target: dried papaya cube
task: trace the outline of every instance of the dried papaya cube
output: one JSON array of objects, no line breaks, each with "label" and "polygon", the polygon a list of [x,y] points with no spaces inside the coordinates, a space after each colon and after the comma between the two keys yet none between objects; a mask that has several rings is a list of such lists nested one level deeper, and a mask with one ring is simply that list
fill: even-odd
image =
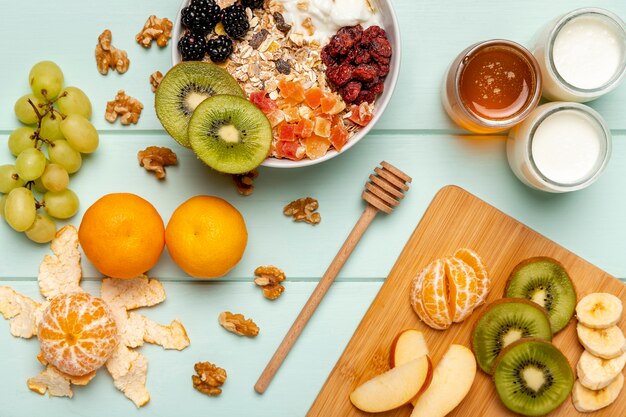
[{"label": "dried papaya cube", "polygon": [[289,123],[298,122],[301,118],[299,111],[297,107],[286,107],[282,109],[282,110],[285,116],[285,121]]},{"label": "dried papaya cube", "polygon": [[305,93],[305,99],[304,101],[306,105],[312,109],[314,109],[320,106],[322,98],[324,94],[320,87],[314,87],[309,89]]},{"label": "dried papaya cube", "polygon": [[305,143],[306,155],[311,159],[317,159],[325,155],[330,147],[331,144],[328,138],[321,137],[314,135],[306,139]]},{"label": "dried papaya cube", "polygon": [[313,121],[305,119],[301,119],[298,123],[295,129],[295,134],[300,137],[302,138],[306,138],[310,137],[313,133],[315,125]]},{"label": "dried papaya cube", "polygon": [[351,115],[349,119],[353,122],[361,126],[365,126],[372,120],[373,116],[371,107],[368,102],[364,102],[359,105],[353,105],[351,108]]},{"label": "dried papaya cube", "polygon": [[281,141],[294,141],[296,140],[295,133],[295,129],[296,125],[292,124],[284,123],[279,128],[279,134],[278,139]]},{"label": "dried papaya cube", "polygon": [[268,121],[269,120],[272,127],[273,128],[277,126],[281,123],[285,121],[285,117],[284,113],[280,110],[278,108],[267,114]]},{"label": "dried papaya cube", "polygon": [[293,160],[300,160],[304,158],[305,154],[305,150],[298,142],[278,141],[275,147],[277,154],[278,158],[285,158]]},{"label": "dried papaya cube", "polygon": [[328,114],[335,106],[339,100],[338,101],[338,97],[333,94],[327,94],[322,97],[320,102],[322,111],[323,112]]},{"label": "dried papaya cube", "polygon": [[331,130],[330,140],[332,145],[337,151],[341,151],[341,150],[347,142],[349,138],[349,133],[342,121],[341,122],[334,125]]},{"label": "dried papaya cube", "polygon": [[261,90],[262,91],[255,92],[250,95],[250,101],[258,107],[262,111],[266,114],[266,115],[270,113],[274,110],[278,108],[276,103],[272,99],[268,97],[265,91]]},{"label": "dried papaya cube", "polygon": [[330,120],[323,118],[319,117],[315,119],[315,126],[314,131],[315,135],[322,137],[327,138],[330,136],[332,122]]}]

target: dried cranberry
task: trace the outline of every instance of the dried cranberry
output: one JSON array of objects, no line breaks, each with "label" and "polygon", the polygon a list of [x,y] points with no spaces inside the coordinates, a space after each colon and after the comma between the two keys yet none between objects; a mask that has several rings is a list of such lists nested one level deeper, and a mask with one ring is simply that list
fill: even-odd
[{"label": "dried cranberry", "polygon": [[363,32],[363,27],[359,24],[355,26],[349,26],[343,27],[338,30],[337,34],[342,36],[346,35],[352,40],[354,44],[358,44],[361,40]]},{"label": "dried cranberry", "polygon": [[361,90],[361,83],[357,81],[351,81],[345,85],[341,90],[340,88],[340,93],[343,99],[347,103],[352,103],[358,96]]},{"label": "dried cranberry", "polygon": [[392,49],[390,44],[388,40],[384,37],[378,37],[371,40],[370,45],[371,50],[378,55],[385,57],[390,57],[392,54]]},{"label": "dried cranberry", "polygon": [[375,95],[379,95],[383,93],[384,91],[384,83],[379,81],[379,82],[376,83],[369,86],[368,85],[370,91]]},{"label": "dried cranberry", "polygon": [[326,48],[324,48],[323,50],[322,48],[321,57],[322,61],[326,66],[330,66],[336,64],[336,62],[332,56],[331,56]]},{"label": "dried cranberry", "polygon": [[349,82],[352,78],[352,68],[348,63],[344,63],[338,66],[327,68],[327,76],[330,81],[338,87],[342,86]]},{"label": "dried cranberry", "polygon": [[358,80],[365,82],[369,82],[373,80],[377,75],[379,69],[369,64],[362,64],[355,68],[352,72],[353,77]]},{"label": "dried cranberry", "polygon": [[386,33],[385,30],[378,26],[370,26],[370,27],[364,30],[363,33],[362,37],[367,40],[379,37],[386,37]]},{"label": "dried cranberry", "polygon": [[339,55],[340,53],[341,48],[341,44],[337,41],[336,42],[335,37],[333,37],[329,43],[324,48],[331,57],[335,57]]},{"label": "dried cranberry", "polygon": [[360,104],[363,102],[373,103],[375,100],[375,95],[373,92],[366,90],[361,90],[354,102],[356,104]]},{"label": "dried cranberry", "polygon": [[377,76],[380,77],[385,77],[390,71],[390,66],[387,64],[378,63],[376,64],[375,64],[377,68]]}]

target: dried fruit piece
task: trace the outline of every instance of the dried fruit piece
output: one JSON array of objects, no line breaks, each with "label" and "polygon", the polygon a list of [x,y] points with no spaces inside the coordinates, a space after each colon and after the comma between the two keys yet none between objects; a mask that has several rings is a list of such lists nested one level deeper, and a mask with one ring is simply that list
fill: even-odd
[{"label": "dried fruit piece", "polygon": [[305,93],[305,104],[312,109],[314,109],[320,106],[322,97],[324,97],[324,94],[320,87],[315,87],[308,89]]},{"label": "dried fruit piece", "polygon": [[351,114],[349,120],[361,126],[365,126],[371,121],[373,117],[373,113],[371,107],[368,102],[364,102],[359,105],[353,105],[351,109]]},{"label": "dried fruit piece", "polygon": [[264,114],[268,115],[276,109],[278,108],[274,100],[270,99],[267,94],[267,92],[262,90],[262,91],[253,92],[250,96],[250,101],[261,110]]},{"label": "dried fruit piece", "polygon": [[284,121],[285,121],[285,113],[278,109],[276,109],[266,115],[272,127],[273,128],[274,128]]},{"label": "dried fruit piece", "polygon": [[[314,131],[315,135],[320,137],[327,138],[330,136],[332,122],[325,118],[317,117],[315,120],[315,126]],[[310,142],[307,139],[307,144]],[[307,152],[308,154],[308,149]]]},{"label": "dried fruit piece", "polygon": [[194,369],[197,375],[192,375],[192,381],[194,388],[203,393],[210,396],[215,396],[220,395],[222,391],[220,387],[223,385],[227,377],[226,370],[208,362],[199,362],[194,365]]},{"label": "dried fruit piece", "polygon": [[279,297],[283,293],[285,289],[281,282],[285,281],[286,277],[283,271],[276,267],[277,266],[260,266],[255,269],[254,273],[256,277],[254,280],[255,284],[262,287],[264,296],[269,299],[273,300]]},{"label": "dried fruit piece", "polygon": [[285,33],[289,32],[291,29],[291,25],[287,24],[282,14],[278,12],[274,12],[273,15],[276,25],[277,29]]},{"label": "dried fruit piece", "polygon": [[253,48],[254,49],[258,49],[263,42],[265,41],[269,34],[269,32],[265,29],[261,29],[259,32],[255,33],[252,37],[248,42],[249,46]]},{"label": "dried fruit piece", "polygon": [[307,138],[305,142],[306,154],[310,159],[317,159],[324,156],[328,151],[331,144],[328,138],[315,135],[310,136],[312,137]]},{"label": "dried fruit piece", "polygon": [[153,40],[156,40],[157,45],[160,47],[165,47],[171,37],[171,31],[174,23],[167,18],[159,18],[152,14],[147,20],[142,30],[136,36],[136,41],[145,48],[149,48],[151,45]]},{"label": "dried fruit piece", "polygon": [[300,198],[291,202],[284,207],[283,212],[286,215],[292,217],[294,221],[299,222],[303,221],[312,224],[318,224],[321,220],[321,215],[315,211],[319,208],[319,204],[316,199],[309,197],[304,198]]},{"label": "dried fruit piece", "polygon": [[313,121],[306,119],[301,119],[298,123],[295,129],[294,133],[298,136],[302,138],[307,138],[311,136],[314,130],[315,124]]},{"label": "dried fruit piece", "polygon": [[248,196],[253,193],[254,189],[253,181],[257,178],[259,174],[256,169],[247,173],[241,174],[233,174],[232,177],[236,185],[238,193],[244,196]]},{"label": "dried fruit piece", "polygon": [[275,63],[277,71],[282,74],[287,75],[291,74],[291,67],[289,63],[286,60],[282,59],[277,59]]},{"label": "dried fruit piece", "polygon": [[129,64],[129,60],[126,52],[118,49],[111,45],[111,41],[112,35],[110,30],[106,29],[102,33],[98,38],[98,43],[95,49],[95,54],[98,71],[103,75],[107,75],[109,70],[110,69],[116,71],[120,74],[124,73],[128,70]]},{"label": "dried fruit piece", "polygon": [[280,80],[278,86],[280,90],[280,95],[284,98],[295,104],[302,102],[305,98],[303,85],[299,82]]},{"label": "dried fruit piece", "polygon": [[295,124],[291,124],[285,123],[280,126],[279,131],[279,140],[282,141],[294,141],[296,140],[295,135],[295,129],[296,125]]},{"label": "dried fruit piece", "polygon": [[123,125],[136,124],[141,114],[144,105],[138,100],[130,96],[126,95],[124,90],[119,90],[114,100],[107,102],[105,114],[105,118],[108,122],[113,123],[121,116],[121,124]]},{"label": "dried fruit piece", "polygon": [[337,151],[341,151],[344,146],[347,142],[349,137],[349,133],[342,121],[334,125],[331,130],[330,140],[332,145]]},{"label": "dried fruit piece", "polygon": [[282,158],[287,158],[293,160],[300,160],[304,158],[305,154],[305,149],[298,142],[278,141],[275,146],[277,155]]},{"label": "dried fruit piece", "polygon": [[165,179],[166,176],[165,167],[177,164],[177,156],[171,149],[164,147],[151,146],[137,153],[138,160],[140,165],[150,172],[154,172],[156,177],[160,180]]},{"label": "dried fruit piece", "polygon": [[221,313],[218,318],[219,324],[227,330],[240,336],[244,336],[253,337],[257,336],[259,332],[259,328],[252,319],[247,319],[241,314],[235,314],[226,311]]},{"label": "dried fruit piece", "polygon": [[288,123],[296,123],[300,121],[301,117],[298,108],[294,107],[287,107],[282,109],[283,112],[285,116],[285,121]]}]

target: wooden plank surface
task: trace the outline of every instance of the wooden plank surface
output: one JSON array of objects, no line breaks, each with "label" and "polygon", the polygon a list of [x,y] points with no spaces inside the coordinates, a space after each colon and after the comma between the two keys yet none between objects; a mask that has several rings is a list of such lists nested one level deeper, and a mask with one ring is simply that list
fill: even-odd
[{"label": "wooden plank surface", "polygon": [[[357,386],[389,368],[389,349],[396,335],[406,328],[415,328],[424,332],[434,363],[438,362],[450,344],[461,344],[469,347],[474,324],[484,306],[478,309],[462,323],[455,324],[445,331],[432,330],[418,319],[409,302],[411,283],[418,272],[434,259],[449,255],[461,247],[470,247],[481,255],[491,274],[492,284],[487,304],[502,297],[508,275],[521,260],[536,256],[547,256],[555,258],[565,266],[576,287],[579,299],[592,292],[609,292],[626,302],[626,285],[608,274],[461,189],[457,187],[447,187],[438,193],[402,252],[380,291],[373,302],[307,415],[309,417],[337,415],[345,417],[370,415],[359,410],[350,403],[349,395]],[[471,390],[461,404],[450,413],[449,417],[493,417],[516,416],[501,404],[490,376],[479,370]],[[554,337],[553,342],[565,355],[574,369],[582,351],[576,337],[576,320],[572,320],[568,326]],[[620,395],[614,404],[595,413],[594,416],[615,416],[626,408],[626,395]],[[577,412],[569,397],[550,417],[568,417],[585,414]],[[377,415],[388,417],[408,416],[411,411],[410,406]],[[617,325],[626,329],[626,314]]]}]

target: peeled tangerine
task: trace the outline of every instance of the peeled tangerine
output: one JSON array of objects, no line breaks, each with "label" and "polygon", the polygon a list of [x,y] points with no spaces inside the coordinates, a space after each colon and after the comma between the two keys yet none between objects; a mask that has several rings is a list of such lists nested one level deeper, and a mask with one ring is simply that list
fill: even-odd
[{"label": "peeled tangerine", "polygon": [[423,322],[434,329],[441,330],[448,328],[452,323],[463,322],[473,311],[476,307],[484,302],[489,291],[490,280],[486,269],[480,257],[470,249],[459,249],[454,256],[435,260],[421,271],[412,283],[411,296],[411,303],[415,312]]},{"label": "peeled tangerine", "polygon": [[38,330],[38,334],[43,359],[65,373],[72,376],[82,376],[90,373],[101,367],[110,358],[118,343],[118,333],[115,321],[110,310],[103,300],[93,297],[86,293],[77,292],[69,294],[60,295],[52,299],[48,307],[44,312]]}]

